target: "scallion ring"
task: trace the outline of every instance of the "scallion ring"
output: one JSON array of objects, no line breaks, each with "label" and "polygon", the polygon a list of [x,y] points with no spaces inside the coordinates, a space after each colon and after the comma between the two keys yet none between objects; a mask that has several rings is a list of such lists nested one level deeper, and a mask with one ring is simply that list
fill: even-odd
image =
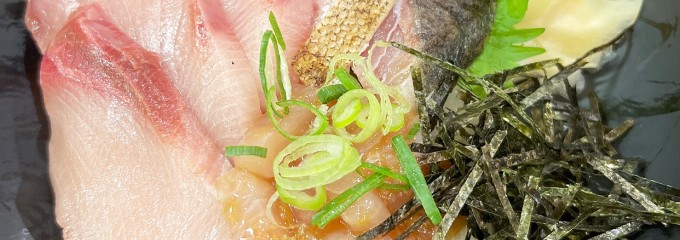
[{"label": "scallion ring", "polygon": [[[323,186],[339,179],[353,171],[361,164],[359,154],[349,141],[336,135],[315,135],[301,137],[287,145],[276,157],[273,164],[274,177],[281,200],[297,208],[312,210],[318,209],[325,201],[325,191]],[[303,192],[314,188],[315,194],[311,196]]]},{"label": "scallion ring", "polygon": [[327,197],[325,190],[323,186],[318,186],[313,188],[315,193],[311,196],[306,193],[302,191],[296,190],[287,190],[281,187],[277,183],[276,187],[277,191],[282,202],[288,203],[294,206],[299,209],[308,210],[312,210],[314,211],[319,209],[325,204]]},{"label": "scallion ring", "polygon": [[297,106],[305,108],[311,111],[315,115],[317,119],[320,124],[313,127],[308,135],[318,135],[323,133],[329,124],[326,115],[317,108],[311,104],[303,101],[295,100],[286,100],[275,103],[271,100],[276,98],[276,94],[275,87],[271,87],[267,92],[266,99],[266,113],[270,121],[276,130],[282,135],[290,140],[296,139],[300,137],[287,132],[280,126],[279,121],[276,117],[275,112],[276,114],[275,106],[286,108],[292,106]]},{"label": "scallion ring", "polygon": [[[354,143],[360,143],[365,141],[373,135],[377,129],[384,120],[380,114],[380,104],[375,96],[369,91],[362,89],[355,89],[347,92],[339,98],[333,110],[332,114],[333,126],[337,134],[349,140]],[[359,133],[354,135],[350,133],[345,129],[350,123],[355,121],[362,108],[368,108],[368,112],[365,123]],[[366,100],[367,107],[362,107],[362,99]]]}]

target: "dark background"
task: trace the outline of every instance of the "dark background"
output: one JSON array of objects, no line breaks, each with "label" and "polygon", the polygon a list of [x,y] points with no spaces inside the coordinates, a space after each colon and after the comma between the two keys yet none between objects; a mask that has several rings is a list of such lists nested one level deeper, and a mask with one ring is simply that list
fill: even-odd
[{"label": "dark background", "polygon": [[[680,0],[655,0],[646,1],[641,17],[626,40],[617,46],[618,58],[604,66],[603,70],[588,76],[602,100],[603,109],[610,124],[614,125],[630,117],[636,120],[635,128],[617,146],[625,157],[639,157],[648,160],[643,171],[647,177],[680,188],[680,78],[680,39],[677,32],[680,15]],[[49,127],[37,82],[37,76],[40,56],[23,24],[24,0],[0,0],[0,239],[58,239],[62,234],[54,219],[53,199],[47,170]],[[635,236],[639,239],[680,239],[680,227],[663,228],[652,226],[642,233]]]}]

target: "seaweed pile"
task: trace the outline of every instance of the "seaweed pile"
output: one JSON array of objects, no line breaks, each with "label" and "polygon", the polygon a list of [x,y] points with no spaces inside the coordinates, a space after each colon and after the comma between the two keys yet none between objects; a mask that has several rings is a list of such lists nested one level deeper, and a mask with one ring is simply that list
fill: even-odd
[{"label": "seaweed pile", "polygon": [[[425,93],[420,68],[411,68],[420,117],[422,142],[413,143],[411,147],[421,165],[429,165],[430,173],[425,177],[440,210],[446,215],[437,228],[434,239],[443,239],[457,216],[462,215],[468,217],[466,239],[579,239],[583,238],[604,239],[615,239],[631,234],[647,224],[680,224],[680,190],[634,174],[642,160],[622,158],[611,144],[623,136],[633,125],[631,118],[612,128],[603,123],[597,96],[589,94],[585,103],[580,103],[574,89],[566,78],[585,65],[585,58],[613,43],[595,49],[571,65],[563,66],[556,60],[534,63],[496,74],[478,78],[451,64],[397,43],[391,45],[423,59],[426,64],[434,64],[455,74],[459,80],[442,83],[439,89],[450,89],[454,85],[472,84],[481,85],[490,96],[467,103],[456,111],[447,108],[443,105],[450,92],[436,90]],[[411,199],[383,223],[361,235],[358,239],[372,239],[388,232],[408,219],[417,218],[399,237],[403,239],[427,221],[417,200]],[[556,67],[560,71],[551,77],[544,70],[549,67]]]}]

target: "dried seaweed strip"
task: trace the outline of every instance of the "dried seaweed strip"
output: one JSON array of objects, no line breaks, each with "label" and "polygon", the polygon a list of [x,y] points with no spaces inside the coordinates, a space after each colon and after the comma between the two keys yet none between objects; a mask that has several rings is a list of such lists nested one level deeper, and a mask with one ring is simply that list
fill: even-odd
[{"label": "dried seaweed strip", "polygon": [[422,165],[441,162],[446,161],[453,159],[453,155],[455,154],[448,150],[442,150],[444,151],[440,151],[429,153],[414,153],[414,155],[419,163]]},{"label": "dried seaweed strip", "polygon": [[592,209],[588,209],[581,213],[579,215],[576,219],[566,224],[564,224],[557,226],[556,227],[555,231],[554,231],[546,237],[544,238],[547,240],[557,240],[561,239],[567,235],[583,222],[592,214],[597,210],[590,208]]},{"label": "dried seaweed strip", "polygon": [[638,190],[638,189],[612,170],[608,168],[598,159],[589,159],[588,163],[592,165],[595,170],[599,171],[616,184],[620,185],[627,195],[634,199],[648,210],[652,212],[663,213],[663,210],[650,200],[648,196]]},{"label": "dried seaweed strip", "polygon": [[[509,201],[505,182],[501,180],[501,178],[498,172],[489,168],[487,163],[487,167],[486,171],[488,175],[490,175],[493,184],[496,191],[497,196],[499,199],[506,215],[509,221],[513,228],[513,229],[517,229],[517,217],[512,207],[512,203]],[[483,162],[488,162],[487,160]]]},{"label": "dried seaweed strip", "polygon": [[484,151],[488,152],[489,161],[495,156],[502,143],[507,135],[507,131],[503,130],[501,130],[496,132],[490,142],[482,148],[483,153]]},{"label": "dried seaweed strip", "polygon": [[468,197],[483,174],[483,171],[478,163],[471,170],[462,186],[461,185],[460,190],[454,199],[453,203],[446,209],[446,213],[442,221],[438,227],[432,239],[443,239],[461,210],[466,201]]},{"label": "dried seaweed strip", "polygon": [[507,131],[498,131],[494,136],[489,144],[483,147],[483,155],[482,162],[485,164],[486,168],[484,169],[486,174],[491,178],[493,186],[496,191],[497,196],[512,227],[512,229],[517,229],[517,217],[508,198],[506,190],[506,183],[502,181],[500,175],[496,169],[491,167],[492,157],[497,151],[501,144],[507,134]]},{"label": "dried seaweed strip", "polygon": [[647,189],[641,187],[640,191],[641,191],[648,195],[653,201],[654,202],[662,208],[673,213],[680,215],[680,203],[677,202],[670,199],[665,196],[661,195]]},{"label": "dried seaweed strip", "polygon": [[415,142],[410,144],[410,149],[415,153],[430,153],[434,152],[441,151],[445,150],[446,148],[440,146],[430,145],[419,143],[415,143]]},{"label": "dried seaweed strip", "polygon": [[458,80],[458,78],[443,78],[439,85],[437,86],[435,91],[429,96],[430,100],[438,106],[443,106],[448,97],[450,92],[452,92]]},{"label": "dried seaweed strip", "polygon": [[380,235],[384,234],[392,230],[404,220],[406,215],[409,213],[416,203],[415,199],[411,199],[406,203],[400,207],[400,208],[384,221],[382,223],[358,236],[357,239],[362,240],[368,240],[373,239]]},{"label": "dried seaweed strip", "polygon": [[430,117],[430,113],[427,109],[425,104],[426,98],[426,93],[425,95],[422,79],[422,69],[415,67],[411,67],[411,76],[415,92],[416,100],[416,104],[419,116],[420,124],[422,129],[421,134],[423,138],[423,144],[432,144],[430,132],[432,130]]},{"label": "dried seaweed strip", "polygon": [[665,195],[670,198],[674,198],[675,202],[676,201],[680,200],[680,189],[675,188],[671,186],[657,182],[653,180],[634,175],[626,173],[619,174],[634,185],[641,187],[643,187],[656,192],[657,194],[661,194]]},{"label": "dried seaweed strip", "polygon": [[544,135],[544,139],[549,143],[554,143],[555,141],[555,132],[554,125],[555,117],[555,113],[553,110],[553,104],[549,102],[544,105],[543,112],[544,116],[544,118],[543,122],[545,131]]},{"label": "dried seaweed strip", "polygon": [[613,156],[619,154],[613,148],[609,142],[605,142],[604,132],[604,128],[602,124],[602,119],[600,115],[599,105],[599,101],[594,93],[589,93],[588,98],[590,105],[590,110],[583,114],[585,118],[587,126],[587,132],[590,138],[591,143],[596,146],[598,150],[604,150],[609,156]]},{"label": "dried seaweed strip", "polygon": [[496,232],[492,235],[487,238],[489,240],[495,240],[510,239],[514,237],[511,232],[511,230],[507,227],[504,228]]},{"label": "dried seaweed strip", "polygon": [[[565,225],[569,223],[566,221],[557,221],[554,219],[538,214],[532,214],[532,222],[538,224],[542,227],[548,229],[552,227],[553,229],[557,225]],[[582,225],[575,226],[574,230],[590,232],[605,232],[610,229],[609,225]]]},{"label": "dried seaweed strip", "polygon": [[[524,198],[523,203],[522,211],[520,215],[519,224],[517,227],[516,234],[516,239],[528,239],[531,221],[531,217],[534,211],[535,203],[531,195],[527,193]],[[540,180],[541,179],[537,177],[531,176],[530,175],[528,184],[526,189],[536,189],[538,186]]]},{"label": "dried seaweed strip", "polygon": [[530,150],[530,151],[519,153],[513,153],[497,159],[491,163],[494,168],[504,168],[516,166],[522,164],[539,163],[542,159],[541,159],[537,150]]},{"label": "dried seaweed strip", "polygon": [[610,230],[606,232],[596,236],[592,238],[589,239],[591,240],[610,240],[619,239],[627,235],[639,230],[639,228],[644,224],[640,222],[631,222]]},{"label": "dried seaweed strip", "polygon": [[555,219],[560,219],[565,212],[568,206],[569,207],[570,206],[576,194],[581,188],[581,186],[577,185],[569,185],[567,188],[560,192],[560,196],[555,202],[555,208],[552,216],[551,217]]},{"label": "dried seaweed strip", "polygon": [[423,215],[419,217],[416,221],[403,232],[398,235],[396,239],[397,240],[402,240],[407,239],[410,234],[415,230],[419,228],[427,219],[427,217],[424,213]]},{"label": "dried seaweed strip", "polygon": [[632,128],[634,124],[634,120],[629,118],[622,123],[613,129],[608,132],[604,137],[607,142],[611,143],[619,139],[624,135]]},{"label": "dried seaweed strip", "polygon": [[458,115],[453,118],[453,122],[468,122],[472,119],[479,117],[480,114],[485,111],[492,108],[498,107],[504,100],[496,95],[492,95],[488,97],[483,101],[480,101],[471,103],[462,108],[458,113]]},{"label": "dried seaweed strip", "polygon": [[515,117],[512,113],[508,111],[504,111],[504,112],[500,114],[502,115],[502,119],[513,127],[520,132],[525,136],[530,139],[534,139],[534,134],[530,127],[526,125],[520,120]]},{"label": "dried seaweed strip", "polygon": [[518,74],[532,71],[537,70],[543,70],[547,68],[555,66],[559,63],[559,59],[548,59],[550,60],[545,60],[537,62],[527,64],[519,66],[501,73],[497,73],[492,77],[496,77],[500,75],[514,75]]},{"label": "dried seaweed strip", "polygon": [[[632,128],[634,124],[634,120],[629,118],[625,120],[625,121],[609,131],[604,135],[604,140],[609,143],[611,143],[619,139],[624,135]],[[585,137],[580,139],[576,142],[582,143],[584,143],[587,141]]]},{"label": "dried seaweed strip", "polygon": [[592,49],[587,52],[582,56],[575,60],[575,62],[579,62],[583,61],[594,54],[602,51],[614,45],[615,43],[624,38],[624,36],[628,34],[631,30],[632,32],[632,27],[627,28],[623,31],[617,36],[608,42],[604,44]]},{"label": "dried seaweed strip", "polygon": [[[450,71],[463,78],[464,81],[469,82],[473,77],[467,72],[461,68],[454,65],[450,63],[434,57],[428,54],[419,51],[399,43],[395,42],[390,42],[390,45],[405,52],[410,54],[427,62],[432,63]],[[444,93],[448,95],[450,92]]]},{"label": "dried seaweed strip", "polygon": [[558,73],[552,77],[538,89],[531,94],[525,98],[520,102],[526,109],[541,100],[551,99],[553,94],[564,88],[565,85],[568,86],[568,81],[567,77],[579,70],[586,65],[586,62],[576,62],[573,64],[568,66],[563,70]]}]

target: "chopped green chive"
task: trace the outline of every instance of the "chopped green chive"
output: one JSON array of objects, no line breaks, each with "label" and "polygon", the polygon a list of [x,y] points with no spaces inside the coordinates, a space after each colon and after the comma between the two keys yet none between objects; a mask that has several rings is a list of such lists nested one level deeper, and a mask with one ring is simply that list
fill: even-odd
[{"label": "chopped green chive", "polygon": [[398,184],[384,183],[377,187],[377,188],[385,190],[401,191],[405,191],[410,189],[410,186],[407,184]]},{"label": "chopped green chive", "polygon": [[435,226],[441,222],[442,218],[431,193],[426,183],[421,169],[409,147],[401,136],[397,135],[392,140],[392,145],[403,170],[415,195],[417,200],[422,204],[426,214]]},{"label": "chopped green chive", "polygon": [[242,156],[249,155],[264,158],[266,158],[267,154],[267,148],[262,147],[258,146],[244,146],[240,145],[242,146],[229,146],[225,148],[225,157]]},{"label": "chopped green chive", "polygon": [[323,228],[334,219],[336,218],[363,195],[380,186],[383,182],[386,176],[380,173],[375,173],[353,187],[343,192],[320,209],[312,218],[312,225]]},{"label": "chopped green chive", "polygon": [[267,88],[268,82],[267,84],[266,67],[266,62],[268,45],[272,35],[272,31],[268,30],[263,34],[260,50],[259,65],[259,71],[261,83],[261,85],[263,89],[263,93],[267,93],[268,89]]},{"label": "chopped green chive", "polygon": [[400,181],[404,183],[408,183],[408,180],[406,176],[402,174],[397,173],[388,168],[366,162],[361,162],[361,167],[371,170],[375,172],[380,173],[389,177]]},{"label": "chopped green chive", "polygon": [[269,20],[273,30],[273,32],[276,37],[276,39],[283,50],[287,49],[286,48],[285,42],[284,42],[282,34],[274,15],[273,12],[270,11],[269,16]]},{"label": "chopped green chive", "polygon": [[335,84],[333,85],[325,86],[321,88],[317,94],[318,99],[322,102],[321,103],[325,104],[337,99],[349,90],[346,87],[341,84]]},{"label": "chopped green chive", "polygon": [[404,138],[407,139],[413,139],[420,131],[420,127],[421,129],[420,123],[415,123]]},{"label": "chopped green chive", "polygon": [[362,87],[360,83],[344,69],[343,68],[339,68],[334,71],[335,74],[338,79],[346,89],[350,90],[355,89],[361,89]]}]

